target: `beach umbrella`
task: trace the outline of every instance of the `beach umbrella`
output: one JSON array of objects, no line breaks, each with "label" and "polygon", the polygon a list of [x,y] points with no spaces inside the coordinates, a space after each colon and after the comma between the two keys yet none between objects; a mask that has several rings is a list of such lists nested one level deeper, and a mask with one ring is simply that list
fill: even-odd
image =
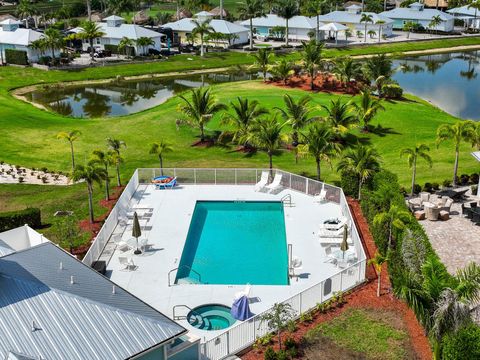
[{"label": "beach umbrella", "polygon": [[136,238],[136,243],[137,247],[135,251],[134,250],[134,254],[138,254],[137,255],[141,253],[141,251],[138,247],[138,239],[141,235],[141,230],[139,221],[138,217],[137,212],[134,212],[132,235],[132,236]]},{"label": "beach umbrella", "polygon": [[349,248],[348,241],[348,228],[347,224],[344,225],[343,238],[340,247],[340,248],[343,253],[342,258],[344,258],[345,253]]},{"label": "beach umbrella", "polygon": [[231,308],[231,314],[233,318],[239,320],[243,321],[253,316],[252,312],[250,310],[248,297],[245,295],[235,300]]}]

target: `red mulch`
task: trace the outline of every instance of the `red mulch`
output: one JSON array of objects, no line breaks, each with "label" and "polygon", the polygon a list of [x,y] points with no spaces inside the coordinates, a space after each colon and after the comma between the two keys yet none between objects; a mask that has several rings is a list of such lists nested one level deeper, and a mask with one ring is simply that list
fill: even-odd
[{"label": "red mulch", "polygon": [[[386,266],[384,268],[382,272],[381,292],[382,296],[378,298],[376,294],[377,287],[376,274],[373,266],[367,266],[367,283],[356,288],[352,292],[345,296],[346,302],[343,306],[333,309],[325,313],[315,313],[313,321],[309,323],[299,323],[297,329],[294,333],[283,332],[282,338],[293,337],[296,341],[300,341],[309,330],[324,322],[327,322],[343,313],[346,309],[353,308],[364,308],[383,309],[396,312],[401,318],[405,326],[408,333],[410,342],[417,359],[426,360],[430,360],[432,355],[429,343],[425,336],[423,328],[418,322],[412,310],[402,301],[395,298],[391,292],[391,287]],[[358,229],[368,258],[372,257],[377,250],[372,236],[368,228],[367,222],[362,213],[358,201],[352,199],[348,199],[349,206],[352,211],[357,228]],[[244,360],[260,360],[264,358],[263,353],[264,349],[252,349],[240,357]],[[274,343],[274,349],[278,349],[278,344]]]},{"label": "red mulch", "polygon": [[[314,80],[314,87],[313,91],[319,92],[317,91],[339,94],[347,94],[354,95],[359,93],[360,89],[360,84],[355,82],[344,83],[335,78],[332,74],[318,74]],[[270,81],[269,83],[277,86],[284,87],[301,89],[307,91],[311,91],[310,84],[310,77],[305,75],[303,76],[294,76],[289,79],[285,85],[283,81]]]},{"label": "red mulch", "polygon": [[200,140],[199,140],[195,142],[190,146],[194,147],[206,147],[206,148],[210,147],[214,145],[214,141],[210,139],[208,140],[204,140],[203,142]]}]

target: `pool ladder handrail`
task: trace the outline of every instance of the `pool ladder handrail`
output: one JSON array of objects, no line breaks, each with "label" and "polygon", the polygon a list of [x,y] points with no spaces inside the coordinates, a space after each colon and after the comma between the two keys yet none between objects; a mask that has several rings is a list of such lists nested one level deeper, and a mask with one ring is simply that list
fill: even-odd
[{"label": "pool ladder handrail", "polygon": [[293,207],[294,205],[292,201],[292,197],[291,194],[286,194],[281,198],[281,202],[282,202],[284,207],[286,206]]},{"label": "pool ladder handrail", "polygon": [[201,276],[201,274],[189,266],[187,265],[182,265],[178,267],[173,269],[168,272],[168,286],[170,287],[172,286],[171,279],[171,273],[185,267],[186,268],[197,275],[199,283],[202,283]]},{"label": "pool ladder handrail", "polygon": [[[205,323],[204,317],[199,313],[194,310],[188,306],[183,304],[178,304],[180,305],[174,305],[172,309],[173,315],[173,320],[186,320],[188,323],[188,315],[190,314],[198,317],[201,319],[202,323]],[[187,315],[179,315],[181,316],[176,315],[176,309],[181,307],[186,308],[190,311],[189,312]]]}]

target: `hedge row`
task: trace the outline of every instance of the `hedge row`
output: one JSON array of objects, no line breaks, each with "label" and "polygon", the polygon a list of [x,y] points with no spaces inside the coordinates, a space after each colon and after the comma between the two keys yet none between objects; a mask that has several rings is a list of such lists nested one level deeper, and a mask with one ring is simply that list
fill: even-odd
[{"label": "hedge row", "polygon": [[40,209],[36,208],[28,208],[23,210],[17,211],[6,212],[0,213],[0,232],[7,231],[26,224],[33,228],[37,228],[41,226],[41,213]]},{"label": "hedge row", "polygon": [[10,64],[23,65],[28,65],[28,60],[27,53],[26,51],[11,49],[5,49],[5,59],[6,63]]}]

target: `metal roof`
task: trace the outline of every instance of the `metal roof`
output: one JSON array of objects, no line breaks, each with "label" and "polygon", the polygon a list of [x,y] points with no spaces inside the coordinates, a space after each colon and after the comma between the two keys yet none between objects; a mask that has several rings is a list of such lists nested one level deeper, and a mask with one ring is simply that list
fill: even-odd
[{"label": "metal roof", "polygon": [[34,41],[39,39],[43,37],[42,33],[35,31],[31,29],[18,28],[14,31],[4,31],[0,26],[0,43],[7,44],[28,46]]},{"label": "metal roof", "polygon": [[0,240],[0,257],[2,257],[9,254],[13,253],[15,250],[4,241],[1,238]]},{"label": "metal roof", "polygon": [[[141,37],[157,38],[166,36],[167,35],[150,30],[138,25],[130,24],[121,24],[117,26],[110,26],[105,22],[96,23],[100,29],[104,34],[101,38],[106,38],[121,39],[124,37],[135,40],[137,40]],[[70,32],[77,33],[81,33],[82,31],[81,26],[70,30]]]},{"label": "metal roof", "polygon": [[24,250],[0,257],[0,355],[4,357],[10,352],[18,353],[49,360],[72,359],[126,359],[158,345],[185,332],[184,328],[121,288],[115,285],[109,280],[71,256],[52,243],[46,243]]},{"label": "metal roof", "polygon": [[452,20],[453,16],[449,14],[439,10],[433,9],[424,9],[420,10],[414,6],[413,8],[396,8],[379,14],[388,17],[392,19],[401,19],[424,20],[431,20],[435,16],[440,16],[441,20],[445,21]]},{"label": "metal roof", "polygon": [[[226,34],[233,34],[246,32],[249,30],[244,27],[224,20],[213,19],[210,21],[210,25],[214,30],[216,32]],[[173,22],[162,25],[166,28],[170,28],[174,31],[188,32],[192,32],[196,26],[192,18],[183,18],[183,19]]]},{"label": "metal roof", "polygon": [[[253,18],[252,21],[253,26],[258,27],[272,27],[279,26],[286,27],[286,20],[283,18],[275,14],[269,14],[265,17],[261,17]],[[290,19],[288,23],[290,29],[296,28],[305,29],[316,29],[316,19],[303,16],[295,16]],[[241,21],[241,25],[249,27],[250,20]]]},{"label": "metal roof", "polygon": [[346,11],[334,11],[327,14],[320,16],[320,20],[324,22],[336,22],[346,24],[361,24],[360,20],[361,20],[363,14],[372,15],[373,24],[380,20],[385,22],[387,24],[393,23],[393,20],[382,14],[378,14],[371,12],[354,13]]},{"label": "metal roof", "polygon": [[480,11],[479,11],[472,7],[469,7],[469,5],[464,5],[466,6],[458,7],[447,10],[448,13],[455,14],[466,15],[474,17],[476,14],[477,12],[477,16],[480,16]]}]

